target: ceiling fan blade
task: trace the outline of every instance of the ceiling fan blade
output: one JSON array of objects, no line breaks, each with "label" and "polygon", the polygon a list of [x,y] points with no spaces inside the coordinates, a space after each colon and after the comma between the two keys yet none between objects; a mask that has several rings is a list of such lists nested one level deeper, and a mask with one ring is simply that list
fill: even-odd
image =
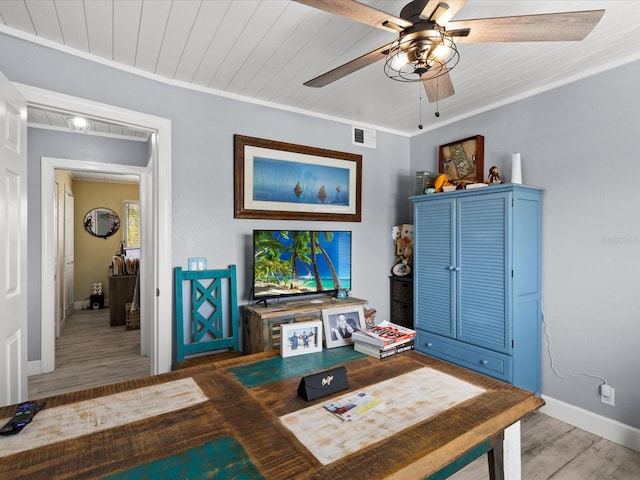
[{"label": "ceiling fan blade", "polygon": [[448,70],[446,73],[438,77],[430,79],[422,80],[427,96],[429,103],[434,103],[455,94],[454,88]]},{"label": "ceiling fan blade", "polygon": [[396,33],[401,31],[406,28],[412,26],[411,22],[353,0],[295,0],[296,2],[337,15],[351,19],[355,21],[369,25],[388,31]]},{"label": "ceiling fan blade", "polygon": [[569,12],[480,19],[455,21],[449,22],[446,30],[470,29],[470,33],[466,36],[456,38],[456,43],[513,42],[538,41],[578,41],[583,39],[593,30],[606,10],[592,10],[588,11]]},{"label": "ceiling fan blade", "polygon": [[327,72],[304,83],[305,86],[316,87],[322,87],[346,76],[379,60],[384,59],[392,43],[383,46],[360,57]]},{"label": "ceiling fan blade", "polygon": [[445,26],[451,19],[467,2],[467,0],[448,0],[444,1],[436,0],[429,0],[420,14],[420,18],[434,22],[441,26]]}]

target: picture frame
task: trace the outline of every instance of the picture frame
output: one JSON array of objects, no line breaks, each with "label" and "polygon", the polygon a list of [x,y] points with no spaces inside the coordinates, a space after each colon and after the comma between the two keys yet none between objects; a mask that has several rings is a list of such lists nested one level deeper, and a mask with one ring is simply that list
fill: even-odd
[{"label": "picture frame", "polygon": [[484,181],[484,138],[481,134],[467,138],[439,146],[439,173],[447,175],[452,183],[456,184],[461,183],[475,183]]},{"label": "picture frame", "polygon": [[[328,309],[323,309],[322,312],[324,326],[326,347],[331,348],[352,344],[351,333],[356,330],[366,329],[364,313],[364,309],[362,305],[339,307]],[[341,333],[344,328],[346,333]]]},{"label": "picture frame", "polygon": [[341,221],[361,222],[362,159],[361,155],[250,137],[236,134],[234,138],[234,218]]},{"label": "picture frame", "polygon": [[312,353],[321,352],[323,348],[323,322],[317,321],[298,322],[283,324],[280,325],[281,329],[281,356],[284,358]]}]

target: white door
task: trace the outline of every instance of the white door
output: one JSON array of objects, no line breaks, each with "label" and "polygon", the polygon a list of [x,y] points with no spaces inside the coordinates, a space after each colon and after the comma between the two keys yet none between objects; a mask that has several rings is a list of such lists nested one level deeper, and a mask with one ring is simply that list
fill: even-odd
[{"label": "white door", "polygon": [[[59,185],[57,179],[54,183],[53,192],[53,196],[51,199],[51,203],[53,211],[53,236],[54,267],[53,269],[54,275],[53,281],[54,285],[53,292],[54,290],[55,333],[56,339],[60,336],[63,324],[63,315],[61,297],[62,293],[59,278],[59,266],[58,233],[59,229],[58,224],[58,189]],[[43,210],[42,214],[43,216],[47,213]],[[44,177],[41,181],[45,181]]]},{"label": "white door", "polygon": [[0,74],[0,311],[0,406],[11,404],[26,400],[28,393],[27,370],[27,297],[26,286],[27,200],[27,166],[26,141],[27,129],[26,125],[27,113],[26,101],[4,75]]},{"label": "white door", "polygon": [[65,321],[73,312],[74,261],[74,198],[72,192],[65,188],[65,194],[64,209],[65,213],[64,222],[64,302],[64,315]]}]

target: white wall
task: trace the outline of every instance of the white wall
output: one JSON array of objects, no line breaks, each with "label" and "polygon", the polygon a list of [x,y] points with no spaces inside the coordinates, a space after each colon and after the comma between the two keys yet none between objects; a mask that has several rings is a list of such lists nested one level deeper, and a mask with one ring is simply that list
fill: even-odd
[{"label": "white wall", "polygon": [[[636,95],[640,72],[640,61],[411,138],[411,171],[437,169],[437,151],[439,145],[478,134],[485,136],[485,178],[491,165],[499,165],[504,180],[510,179],[511,152],[521,152],[523,183],[543,188],[543,306],[556,368],[562,376],[557,375],[551,367],[547,340],[543,339],[542,391],[545,395],[639,429],[640,384],[638,380],[640,331],[640,190],[636,185],[640,175],[640,96]],[[604,377],[615,389],[615,408],[601,404],[598,390],[601,380],[592,376]],[[441,118],[446,119],[446,102],[440,102]]]}]

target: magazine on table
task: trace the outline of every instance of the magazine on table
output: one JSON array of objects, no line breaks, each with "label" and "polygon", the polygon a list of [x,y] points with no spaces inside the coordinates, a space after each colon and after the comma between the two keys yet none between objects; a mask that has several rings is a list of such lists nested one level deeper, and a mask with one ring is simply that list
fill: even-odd
[{"label": "magazine on table", "polygon": [[352,340],[355,342],[363,342],[378,346],[382,348],[389,348],[400,343],[405,343],[410,341],[416,337],[416,332],[415,330],[392,323],[385,320],[371,328],[359,330],[352,333]]},{"label": "magazine on table", "polygon": [[372,357],[382,359],[407,351],[414,350],[414,340],[410,340],[410,341],[394,345],[390,348],[386,349],[382,349],[374,345],[363,343],[354,343],[354,350]]},{"label": "magazine on table", "polygon": [[343,421],[350,421],[358,418],[373,410],[377,409],[384,406],[384,401],[377,397],[371,395],[365,392],[359,392],[351,395],[325,405],[324,408],[335,415]]}]

